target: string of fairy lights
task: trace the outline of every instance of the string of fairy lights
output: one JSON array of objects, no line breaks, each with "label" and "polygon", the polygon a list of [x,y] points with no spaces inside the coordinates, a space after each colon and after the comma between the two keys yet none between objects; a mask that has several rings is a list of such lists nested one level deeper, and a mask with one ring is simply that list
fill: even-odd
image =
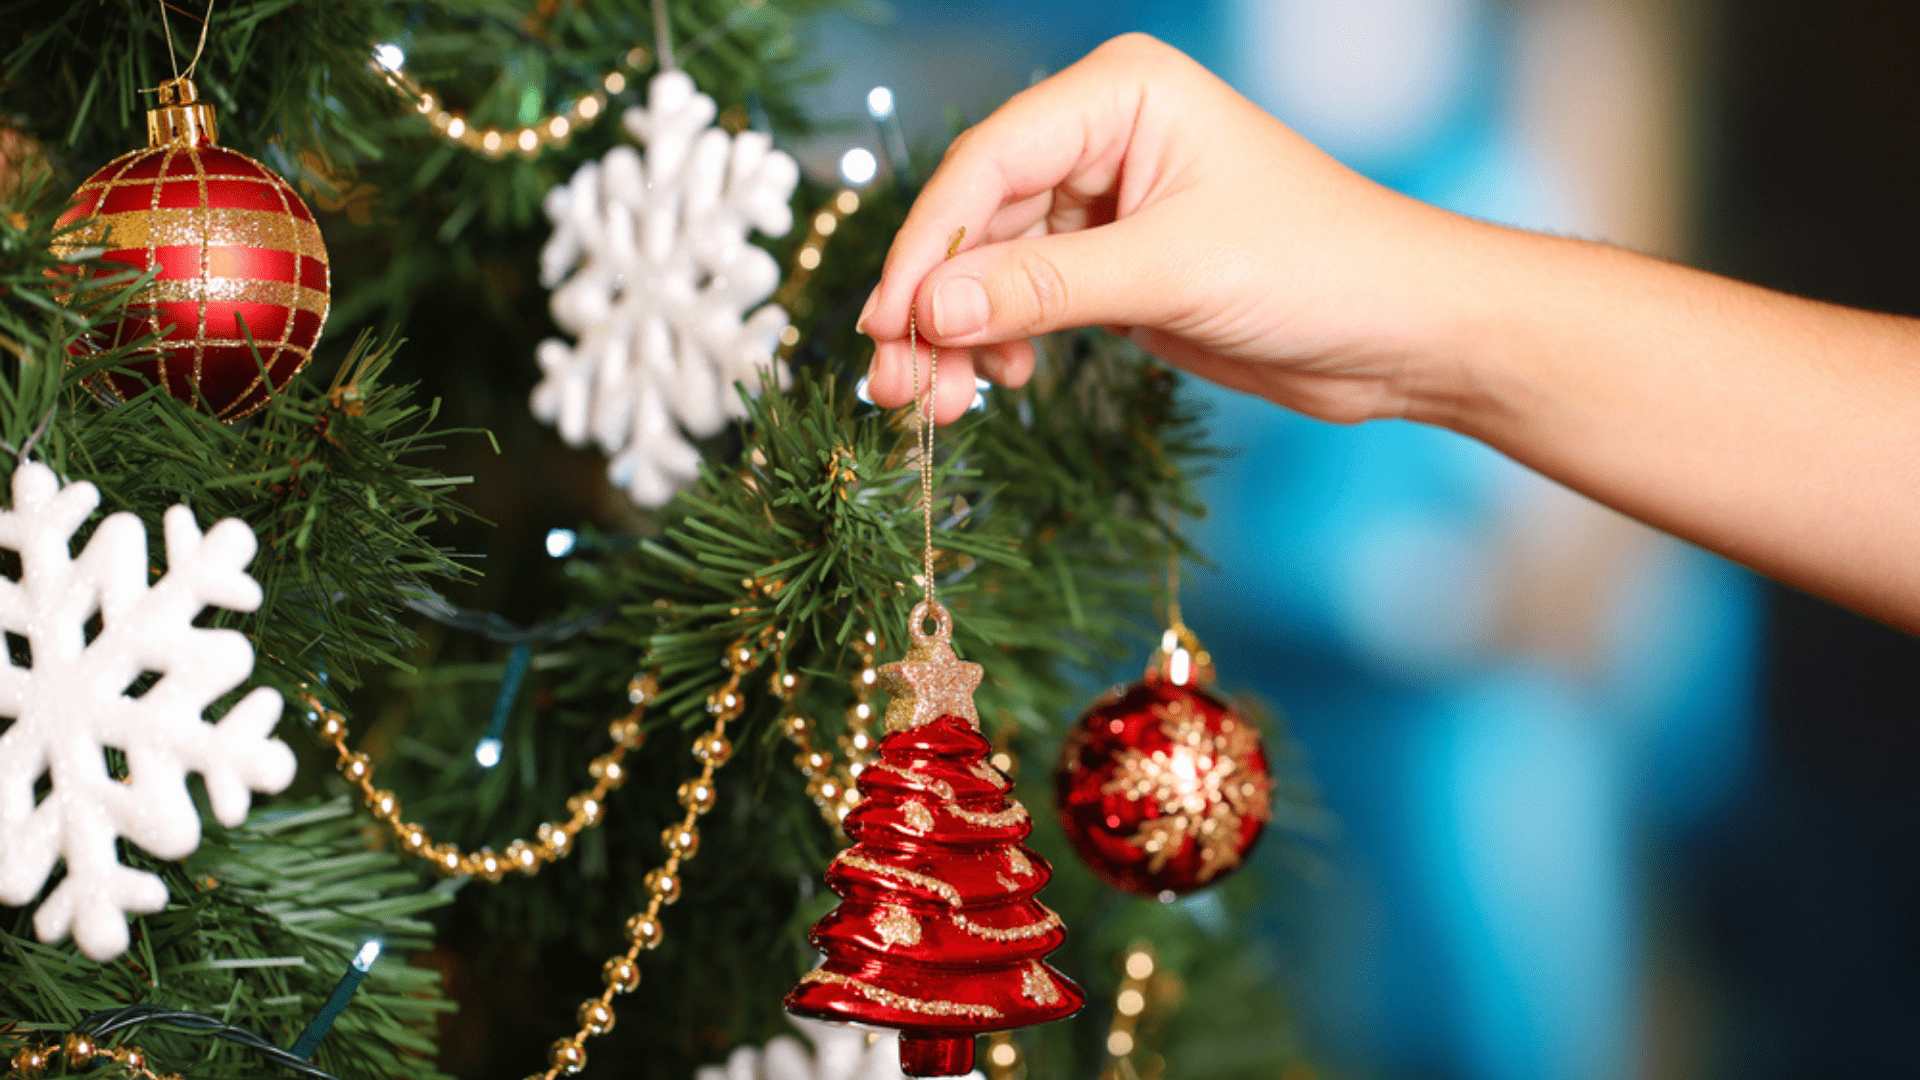
[{"label": "string of fairy lights", "polygon": [[[493,160],[515,153],[534,159],[551,146],[562,144],[608,111],[612,99],[624,93],[636,74],[649,70],[658,58],[667,69],[676,65],[674,51],[663,36],[667,23],[664,5],[656,0],[656,27],[662,34],[662,57],[643,44],[628,48],[616,65],[591,82],[593,89],[569,99],[563,109],[516,126],[502,127],[473,122],[461,111],[447,107],[445,97],[421,85],[405,71],[406,54],[397,42],[382,43],[375,48],[371,64],[392,89],[420,113],[443,139]],[[726,16],[689,40],[680,53],[681,60],[697,54],[742,20],[764,9],[766,0],[744,0]],[[736,106],[721,114],[722,125],[735,132],[745,129],[749,121],[745,110]]]},{"label": "string of fairy lights", "polygon": [[651,67],[655,57],[648,47],[638,44],[625,52],[619,65],[595,80],[594,89],[570,99],[561,110],[520,126],[507,128],[471,122],[463,112],[449,108],[443,95],[422,86],[405,71],[405,53],[397,44],[388,43],[377,46],[372,64],[392,89],[424,117],[436,133],[449,142],[495,161],[515,152],[531,160],[553,145],[562,144],[608,111],[612,97],[624,93],[630,82],[629,73],[640,73]]}]

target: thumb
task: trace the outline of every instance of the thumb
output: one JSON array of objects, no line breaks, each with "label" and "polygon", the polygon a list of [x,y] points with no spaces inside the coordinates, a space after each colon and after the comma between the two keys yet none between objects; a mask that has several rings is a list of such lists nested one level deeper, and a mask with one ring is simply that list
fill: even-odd
[{"label": "thumb", "polygon": [[1153,259],[1132,220],[1126,219],[1091,229],[1055,235],[1032,236],[985,244],[955,256],[927,275],[916,297],[924,336],[949,347],[1013,342],[1067,328],[1102,325],[1154,325],[1165,302],[1151,282]]}]

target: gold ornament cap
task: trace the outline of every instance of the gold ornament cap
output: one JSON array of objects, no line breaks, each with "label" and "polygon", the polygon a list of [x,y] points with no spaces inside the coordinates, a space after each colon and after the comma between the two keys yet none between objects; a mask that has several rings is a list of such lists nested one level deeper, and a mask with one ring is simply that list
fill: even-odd
[{"label": "gold ornament cap", "polygon": [[[883,665],[878,669],[879,684],[890,694],[884,720],[889,731],[904,731],[918,728],[949,714],[967,720],[978,731],[979,717],[971,695],[984,677],[981,664],[961,661],[951,648],[952,616],[937,600],[927,599],[915,606],[909,619],[910,644],[904,659]],[[933,635],[924,631],[925,620],[931,617],[937,622]]]},{"label": "gold ornament cap", "polygon": [[147,119],[150,148],[195,146],[216,144],[218,139],[215,112],[213,106],[198,101],[197,89],[189,78],[179,77],[161,83],[157,90],[158,106],[148,110]]},{"label": "gold ornament cap", "polygon": [[1149,659],[1145,676],[1149,682],[1165,681],[1177,686],[1195,685],[1206,686],[1214,682],[1216,675],[1211,656],[1193,632],[1176,617],[1164,632],[1159,648]]}]

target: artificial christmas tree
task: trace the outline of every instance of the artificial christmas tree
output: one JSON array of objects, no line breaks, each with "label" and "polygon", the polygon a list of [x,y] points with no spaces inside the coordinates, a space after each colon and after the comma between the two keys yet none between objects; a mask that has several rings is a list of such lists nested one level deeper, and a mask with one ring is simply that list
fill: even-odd
[{"label": "artificial christmas tree", "polygon": [[[720,128],[783,148],[808,127],[793,90],[817,62],[797,48],[818,0],[576,0],[498,5],[220,0],[194,78],[202,101],[219,103],[222,142],[254,153],[312,209],[330,260],[330,322],[310,364],[250,417],[233,425],[162,393],[111,406],[85,388],[140,356],[111,336],[137,283],[84,248],[56,251],[68,195],[141,133],[150,96],[201,36],[196,6],[122,0],[19,0],[7,6],[0,146],[31,153],[0,165],[0,493],[27,462],[99,489],[100,509],[74,535],[81,549],[107,513],[130,512],[146,524],[153,553],[167,508],[184,502],[203,531],[232,516],[257,536],[258,611],[215,610],[195,622],[248,635],[253,676],[205,712],[214,723],[263,686],[289,704],[274,734],[302,759],[297,781],[231,830],[203,813],[201,847],[178,864],[127,848],[124,862],[165,882],[165,908],[131,917],[125,958],[105,966],[31,929],[44,893],[0,914],[0,1057],[55,1051],[94,1011],[154,1006],[221,1019],[285,1049],[317,1018],[367,939],[387,946],[308,1064],[343,1080],[504,1080],[542,1070],[674,1080],[789,1028],[781,998],[818,959],[803,935],[834,899],[819,883],[838,847],[847,778],[867,779],[879,658],[900,648],[925,524],[909,507],[921,477],[894,420],[856,395],[867,352],[851,323],[913,194],[908,160],[857,193],[829,177],[801,177],[787,208],[803,227],[746,242],[783,268],[781,352],[792,374],[722,400],[731,421],[693,446],[700,469],[667,504],[643,513],[605,477],[606,461],[528,415],[541,341],[560,337],[539,275],[547,193],[628,139],[612,118],[646,102],[650,82],[677,70],[714,101]],[[962,653],[992,660],[992,678],[976,691],[983,736],[1029,761],[1048,758],[1088,679],[1137,646],[1167,519],[1198,513],[1187,478],[1208,452],[1194,412],[1163,371],[1122,341],[1094,332],[1052,338],[1031,386],[991,390],[931,463],[940,585]],[[1120,916],[1044,817],[1028,843],[1058,868],[1045,896],[1074,932],[1048,961],[1106,1001],[1112,959],[1144,933],[1193,987],[1188,1005],[1152,1035],[1175,1071],[1233,1031],[1279,1031],[1286,1013],[1262,966],[1176,909],[1134,904]],[[238,1044],[151,1025],[112,1035],[156,1072],[251,1080],[276,1068]],[[1032,1075],[1093,1075],[1104,1009],[1016,1034]],[[945,909],[983,927],[1032,926],[1024,887],[1003,908]],[[1274,1076],[1293,1052],[1276,1039],[1219,1076]],[[1029,974],[1054,930],[994,947]],[[1216,895],[1237,916],[1252,895],[1230,881]],[[643,718],[628,687],[653,674]]]}]

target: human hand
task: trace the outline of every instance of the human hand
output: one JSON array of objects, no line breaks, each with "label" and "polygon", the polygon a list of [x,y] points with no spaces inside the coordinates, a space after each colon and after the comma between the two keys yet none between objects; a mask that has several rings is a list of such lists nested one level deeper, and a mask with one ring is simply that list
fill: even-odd
[{"label": "human hand", "polygon": [[[1177,50],[1137,33],[1109,41],[1074,66],[1020,94],[953,143],[896,237],[859,327],[877,342],[867,392],[882,406],[904,405],[915,397],[908,338],[910,310],[917,304],[919,334],[942,349],[937,419],[951,423],[971,403],[974,373],[1014,387],[1026,382],[1034,366],[1030,337],[1073,326],[1110,325],[1176,367],[1323,419],[1342,422],[1418,414],[1450,395],[1437,329],[1459,316],[1451,295],[1462,283],[1457,257],[1478,226],[1384,189],[1337,163]],[[958,253],[947,260],[949,242],[964,227]]]}]

